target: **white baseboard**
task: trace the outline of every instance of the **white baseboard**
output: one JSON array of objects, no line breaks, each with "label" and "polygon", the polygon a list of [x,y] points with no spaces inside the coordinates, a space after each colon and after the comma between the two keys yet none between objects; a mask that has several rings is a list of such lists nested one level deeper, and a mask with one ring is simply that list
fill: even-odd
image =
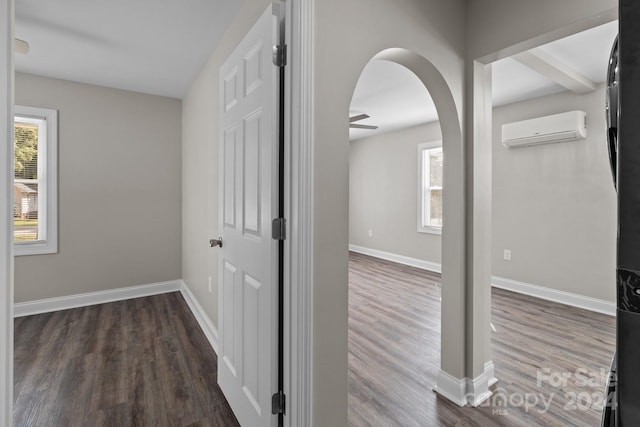
[{"label": "white baseboard", "polygon": [[437,273],[441,273],[441,266],[440,264],[400,255],[373,249],[350,244],[349,249],[350,251],[398,263],[418,268],[436,272]]},{"label": "white baseboard", "polygon": [[[492,276],[492,286],[498,288],[534,297],[584,309],[613,316],[616,316],[616,303],[612,302],[544,287],[501,277]],[[441,273],[441,265],[436,263],[426,261],[355,245],[349,245],[349,250],[355,252],[418,268]]]},{"label": "white baseboard", "polygon": [[193,314],[208,340],[215,353],[218,354],[218,331],[206,313],[185,282],[181,280],[181,286],[180,291]]},{"label": "white baseboard", "polygon": [[492,393],[489,389],[489,387],[497,382],[497,380],[494,375],[494,365],[492,361],[485,363],[485,364],[483,373],[477,377],[472,379],[467,377],[467,401],[471,406],[476,407],[486,400],[491,397]]},{"label": "white baseboard", "polygon": [[616,316],[616,303],[571,293],[543,287],[513,280],[500,277],[492,276],[492,286],[502,289],[564,304],[588,310],[613,316]]},{"label": "white baseboard", "polygon": [[493,361],[488,361],[490,362],[485,363],[484,374],[487,376],[488,380],[488,386],[490,387],[498,383],[498,379],[495,376],[495,367]]},{"label": "white baseboard", "polygon": [[494,365],[492,361],[485,363],[484,372],[476,378],[464,378],[460,379],[456,378],[442,370],[438,372],[437,383],[433,390],[434,391],[457,405],[462,407],[468,404],[474,407],[476,407],[486,400],[491,397],[492,393],[488,388],[498,382],[494,375]]},{"label": "white baseboard", "polygon": [[441,370],[438,372],[437,383],[433,390],[434,391],[457,405],[461,407],[466,405],[468,403],[467,396],[467,379],[465,378],[460,379],[456,378],[444,371]]},{"label": "white baseboard", "polygon": [[215,352],[218,353],[218,333],[217,329],[191,291],[183,280],[170,281],[143,285],[60,297],[44,299],[14,304],[14,318],[51,312],[124,300],[180,291],[182,295]]},{"label": "white baseboard", "polygon": [[19,317],[88,306],[154,295],[177,291],[181,289],[182,284],[181,280],[170,281],[115,289],[81,294],[37,300],[14,304],[14,317]]}]

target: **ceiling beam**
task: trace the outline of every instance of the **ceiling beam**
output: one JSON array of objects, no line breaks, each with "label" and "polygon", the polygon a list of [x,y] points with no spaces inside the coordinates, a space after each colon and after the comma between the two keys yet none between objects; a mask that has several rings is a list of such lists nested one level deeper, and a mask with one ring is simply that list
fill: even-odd
[{"label": "ceiling beam", "polygon": [[596,84],[574,69],[559,61],[554,57],[538,49],[533,49],[513,56],[512,58],[526,66],[548,78],[558,84],[577,94],[582,95],[595,91]]}]

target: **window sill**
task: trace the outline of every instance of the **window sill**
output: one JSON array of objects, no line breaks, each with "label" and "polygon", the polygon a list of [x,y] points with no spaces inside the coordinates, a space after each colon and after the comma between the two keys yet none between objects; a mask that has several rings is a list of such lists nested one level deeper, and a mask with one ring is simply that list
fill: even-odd
[{"label": "window sill", "polygon": [[420,233],[428,234],[441,235],[442,233],[442,227],[420,227],[416,230]]},{"label": "window sill", "polygon": [[57,247],[53,245],[49,242],[43,241],[38,242],[20,243],[14,243],[14,256],[23,256],[36,255],[53,254],[57,253]]}]

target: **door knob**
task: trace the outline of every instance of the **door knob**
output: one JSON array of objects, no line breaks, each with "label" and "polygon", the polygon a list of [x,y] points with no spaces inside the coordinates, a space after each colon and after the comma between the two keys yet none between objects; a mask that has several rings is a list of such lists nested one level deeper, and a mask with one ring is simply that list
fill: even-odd
[{"label": "door knob", "polygon": [[210,239],[209,244],[210,242],[210,247],[217,247],[215,246],[221,247],[223,246],[223,242],[221,237],[217,238],[219,239]]}]

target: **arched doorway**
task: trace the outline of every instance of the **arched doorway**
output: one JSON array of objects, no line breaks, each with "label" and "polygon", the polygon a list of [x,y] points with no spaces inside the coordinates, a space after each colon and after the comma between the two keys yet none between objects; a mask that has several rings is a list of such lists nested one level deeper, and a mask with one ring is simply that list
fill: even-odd
[{"label": "arched doorway", "polygon": [[[441,329],[440,344],[436,349],[431,348],[431,353],[436,352],[436,356],[432,358],[431,374],[428,386],[424,387],[417,399],[426,399],[432,397],[431,389],[439,380],[443,372],[449,377],[465,378],[465,329],[464,312],[465,308],[464,269],[464,195],[462,189],[464,177],[462,138],[459,115],[452,92],[443,76],[431,62],[422,56],[408,50],[395,48],[385,50],[374,56],[371,61],[393,63],[407,70],[417,78],[427,90],[435,106],[437,122],[434,126],[439,127],[446,164],[443,175],[444,187],[448,188],[443,193],[443,222],[439,262],[432,263],[436,270],[441,262],[442,280],[442,308],[437,327]],[[359,368],[351,365],[356,362],[355,351],[350,348],[350,375],[355,376]],[[462,405],[457,396],[452,396],[438,386],[438,392]],[[375,116],[370,119],[358,122],[364,125],[375,125]],[[355,119],[367,113],[367,111],[350,111]],[[350,301],[350,327],[357,322],[351,311],[353,305]],[[365,231],[372,238],[375,230],[369,229]],[[355,261],[361,271],[367,268]],[[350,385],[350,389],[354,394],[359,391]],[[415,192],[417,181],[411,188]],[[358,228],[367,228],[363,223]],[[430,277],[422,277],[428,282]],[[429,339],[427,334],[421,339]],[[362,299],[362,294],[358,294],[358,298]],[[415,213],[415,203],[412,208]],[[392,229],[396,226],[389,224]],[[415,149],[412,154],[417,155]]]}]

